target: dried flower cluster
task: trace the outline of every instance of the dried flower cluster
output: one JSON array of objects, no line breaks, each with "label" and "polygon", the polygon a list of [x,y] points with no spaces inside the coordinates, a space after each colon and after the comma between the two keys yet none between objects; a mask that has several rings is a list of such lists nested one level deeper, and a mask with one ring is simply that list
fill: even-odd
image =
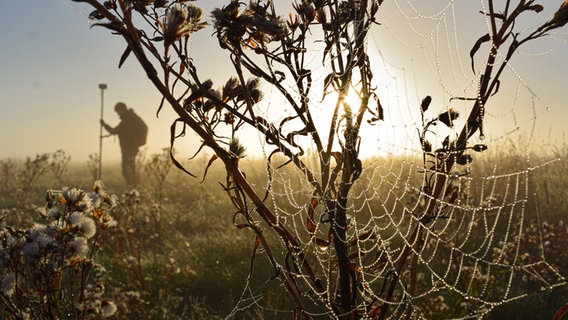
[{"label": "dried flower cluster", "polygon": [[41,220],[28,228],[1,227],[0,232],[0,305],[5,312],[17,319],[40,319],[63,318],[87,318],[108,317],[115,313],[116,308],[112,302],[104,298],[104,278],[105,268],[94,261],[94,254],[103,245],[98,241],[100,234],[116,224],[107,211],[116,203],[115,197],[107,194],[101,182],[96,182],[92,193],[72,188],[64,188],[59,191],[51,190],[46,193],[46,206],[37,210]]},{"label": "dried flower cluster", "polygon": [[206,22],[201,21],[203,17],[203,10],[193,5],[182,5],[176,3],[167,10],[163,25],[164,45],[167,47],[183,37],[189,37],[192,33],[206,27]]}]

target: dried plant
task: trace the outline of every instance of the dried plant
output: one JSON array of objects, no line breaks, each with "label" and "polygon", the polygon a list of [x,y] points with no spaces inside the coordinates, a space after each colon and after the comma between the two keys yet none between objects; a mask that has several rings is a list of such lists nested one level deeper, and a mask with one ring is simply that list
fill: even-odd
[{"label": "dried plant", "polygon": [[[237,228],[250,230],[256,235],[251,258],[250,277],[259,247],[272,265],[275,273],[295,303],[294,318],[312,319],[308,306],[314,303],[331,316],[340,319],[372,318],[378,319],[405,314],[409,317],[414,314],[411,304],[406,305],[416,292],[418,258],[425,245],[421,240],[428,227],[444,217],[443,210],[455,202],[457,193],[452,180],[456,173],[465,174],[459,166],[469,164],[473,159],[467,152],[486,150],[486,145],[469,146],[468,140],[477,133],[483,138],[485,105],[499,89],[501,75],[518,48],[566,24],[566,4],[562,6],[552,19],[525,35],[516,30],[515,21],[522,15],[539,13],[544,8],[533,0],[487,1],[489,11],[481,13],[487,16],[492,30],[478,39],[470,51],[473,72],[479,75],[477,96],[453,98],[473,102],[468,115],[461,115],[450,109],[425,121],[432,98],[425,98],[421,105],[423,127],[418,130],[424,158],[424,178],[420,187],[423,208],[404,217],[412,230],[404,235],[400,247],[389,251],[375,230],[359,234],[352,228],[348,210],[353,186],[365,169],[359,155],[362,142],[361,130],[364,125],[380,125],[384,118],[365,42],[369,30],[377,23],[376,16],[383,0],[357,0],[343,1],[309,0],[295,1],[291,12],[286,19],[277,14],[273,0],[252,1],[248,4],[233,0],[212,12],[213,26],[220,47],[228,52],[235,75],[217,89],[211,80],[202,79],[191,58],[189,45],[192,34],[204,27],[202,10],[187,1],[166,1],[74,0],[89,4],[94,10],[91,16],[100,25],[121,36],[127,44],[119,65],[133,54],[163,97],[158,113],[167,102],[179,117],[171,126],[170,157],[176,166],[192,176],[195,170],[187,170],[174,158],[173,149],[176,139],[189,129],[203,141],[198,153],[206,149],[214,153],[204,171],[219,159],[224,165],[228,174],[223,188],[236,208],[232,219]],[[306,204],[305,226],[301,235],[269,206],[268,198],[274,171],[286,167],[295,167],[310,191]],[[244,127],[252,128],[264,136],[267,145],[272,149],[266,161],[269,180],[265,196],[248,181],[238,161],[244,154],[244,148],[237,140]],[[309,98],[319,69],[309,65],[308,51],[315,35],[323,46],[318,55],[322,70],[330,70],[323,78],[321,98],[332,100],[333,113],[326,126],[318,126],[315,120],[318,116]],[[260,83],[270,86],[284,97],[287,113],[279,122],[257,111],[263,98]],[[458,116],[466,119],[456,138],[447,136],[441,146],[434,148],[428,139],[431,126],[440,123],[452,128]],[[308,139],[315,150],[317,171],[307,164],[302,139]],[[490,47],[480,70],[476,69],[477,52],[484,45]],[[370,288],[362,279],[368,274],[382,280],[380,288]],[[363,250],[359,242],[375,238],[372,248]],[[360,99],[353,106],[345,99],[353,91]],[[279,237],[280,243],[270,242],[266,234],[268,229]],[[279,167],[274,164],[277,155],[284,157],[285,163]],[[326,254],[325,263],[315,263],[313,257]],[[136,24],[135,14],[148,24],[143,28]],[[360,265],[362,259],[376,259],[372,264]],[[285,250],[283,256],[276,254],[274,247]],[[395,304],[398,310],[389,310]]]},{"label": "dried plant", "polygon": [[164,187],[167,177],[171,170],[172,166],[169,156],[169,150],[165,149],[162,153],[157,153],[150,156],[150,159],[145,162],[143,169],[147,176],[152,179],[151,185],[155,188],[155,192],[156,198],[160,199],[160,202],[165,196],[164,191]]},{"label": "dried plant", "polygon": [[49,164],[49,169],[53,174],[58,183],[62,185],[64,176],[68,169],[69,162],[71,161],[71,156],[66,155],[65,151],[61,150],[57,150],[57,151],[51,154]]},{"label": "dried plant", "polygon": [[96,182],[92,193],[72,188],[48,191],[46,195],[46,206],[37,210],[41,220],[26,228],[1,227],[0,232],[0,278],[1,290],[0,295],[1,315],[6,318],[23,319],[54,319],[58,318],[77,319],[94,319],[111,317],[117,309],[113,302],[105,298],[104,280],[106,270],[94,260],[95,256],[104,244],[100,242],[101,235],[114,226],[114,222],[108,211],[116,201],[114,197],[106,193],[101,182]]},{"label": "dried plant", "polygon": [[89,158],[87,162],[87,166],[93,180],[97,180],[98,176],[99,164],[100,160],[98,155],[99,154],[95,153],[89,155]]}]

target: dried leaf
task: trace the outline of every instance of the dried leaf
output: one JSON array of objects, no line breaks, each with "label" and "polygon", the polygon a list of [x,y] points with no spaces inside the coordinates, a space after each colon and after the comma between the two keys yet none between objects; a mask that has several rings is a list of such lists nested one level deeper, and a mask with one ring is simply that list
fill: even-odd
[{"label": "dried leaf", "polygon": [[355,159],[353,166],[352,181],[354,181],[358,179],[359,178],[362,171],[362,161],[359,159]]},{"label": "dried leaf", "polygon": [[380,5],[382,1],[379,1],[379,3],[375,2],[372,3],[371,7],[370,16],[373,17],[375,16],[378,11],[379,7],[379,5]]},{"label": "dried leaf", "polygon": [[568,313],[568,303],[558,309],[554,315],[552,320],[559,320],[563,317],[562,316]]},{"label": "dried leaf", "polygon": [[201,183],[204,182],[205,179],[209,168],[212,164],[218,157],[215,153],[210,159],[205,169],[203,177]]},{"label": "dried leaf", "polygon": [[491,96],[493,96],[498,93],[498,92],[500,88],[500,80],[496,79],[496,85],[494,90],[495,91],[491,93]]},{"label": "dried leaf", "polygon": [[159,105],[157,109],[156,116],[158,118],[159,118],[159,114],[161,110],[162,109],[165,102],[165,98],[163,95]]},{"label": "dried leaf", "polygon": [[384,110],[379,98],[376,94],[373,94],[374,96],[375,101],[377,105],[377,116],[378,120],[384,120]]},{"label": "dried leaf", "polygon": [[314,215],[315,209],[318,205],[318,201],[316,197],[312,198],[308,209],[308,213],[307,222],[306,221],[308,231],[313,235],[315,233],[317,225],[315,224]]},{"label": "dried leaf", "polygon": [[371,318],[375,317],[380,313],[381,309],[382,309],[380,305],[378,305],[373,308],[373,309],[369,314],[369,315]]},{"label": "dried leaf", "polygon": [[197,178],[197,177],[188,171],[175,159],[174,152],[174,146],[175,140],[176,134],[175,136],[176,129],[176,125],[178,122],[182,122],[184,121],[179,118],[174,121],[170,128],[170,158],[175,166],[187,174],[195,178]]},{"label": "dried leaf", "polygon": [[286,79],[286,77],[284,73],[284,72],[276,70],[274,71],[274,75],[278,76],[278,78],[275,78],[274,82],[279,83]]},{"label": "dried leaf", "polygon": [[121,67],[128,57],[129,55],[132,51],[130,47],[131,46],[128,46],[123,53],[120,58],[118,68],[122,68]]},{"label": "dried leaf", "polygon": [[96,23],[92,24],[90,28],[92,28],[96,26],[101,26],[111,30],[119,33],[121,32],[121,28],[120,24],[112,22],[108,22],[110,23]]},{"label": "dried leaf", "polygon": [[483,43],[490,41],[491,38],[489,34],[485,34],[485,35],[479,38],[474,45],[470,52],[472,70],[475,74],[474,60],[474,56],[475,54],[479,49]]},{"label": "dried leaf", "polygon": [[340,164],[341,163],[342,153],[337,151],[336,152],[332,152],[331,154],[336,161],[337,164]]}]

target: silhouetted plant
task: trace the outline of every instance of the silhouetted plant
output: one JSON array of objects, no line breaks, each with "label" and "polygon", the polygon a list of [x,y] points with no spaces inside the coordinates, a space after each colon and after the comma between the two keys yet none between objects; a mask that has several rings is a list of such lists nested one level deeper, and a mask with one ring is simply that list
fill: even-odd
[{"label": "silhouetted plant", "polygon": [[20,181],[20,185],[25,188],[28,187],[28,188],[34,185],[40,177],[41,177],[48,171],[49,167],[49,159],[50,155],[46,153],[36,155],[35,159],[27,157],[23,168],[20,172],[19,177]]},{"label": "silhouetted plant", "polygon": [[[420,106],[424,119],[418,133],[425,163],[420,197],[424,204],[420,211],[405,214],[404,221],[411,229],[390,252],[375,229],[361,234],[352,226],[348,211],[352,188],[365,169],[359,155],[362,142],[361,128],[366,125],[381,125],[384,116],[365,42],[370,28],[377,24],[376,15],[383,0],[309,0],[295,1],[287,19],[278,15],[273,1],[252,1],[247,4],[234,0],[212,11],[213,25],[220,47],[228,52],[235,75],[217,88],[211,80],[201,78],[192,60],[189,45],[192,34],[205,26],[202,9],[186,1],[119,1],[74,0],[90,4],[94,9],[90,16],[97,24],[123,37],[128,46],[119,60],[119,67],[131,55],[135,56],[163,97],[158,113],[167,102],[179,117],[172,125],[170,157],[175,165],[190,175],[195,176],[178,162],[173,153],[174,141],[189,129],[202,140],[198,153],[206,149],[213,152],[204,172],[218,159],[225,165],[227,176],[223,187],[235,208],[233,219],[236,228],[251,230],[255,235],[249,276],[253,275],[255,257],[260,247],[274,268],[275,278],[279,279],[295,303],[294,318],[312,319],[309,305],[316,303],[318,310],[338,319],[372,318],[383,319],[388,316],[413,315],[412,305],[406,303],[415,296],[420,253],[425,245],[421,240],[428,227],[444,217],[442,209],[455,203],[457,192],[452,180],[455,174],[467,174],[459,166],[470,164],[473,159],[467,152],[486,150],[486,145],[469,146],[468,141],[477,132],[483,140],[485,107],[491,96],[498,92],[501,74],[519,47],[567,23],[566,5],[562,6],[551,20],[529,32],[519,33],[514,23],[520,15],[542,12],[542,6],[533,0],[499,1],[487,0],[489,12],[483,12],[491,26],[489,33],[480,37],[471,50],[472,70],[478,74],[478,92],[476,97],[454,97],[473,104],[458,135],[445,137],[441,146],[434,147],[428,140],[429,128],[439,123],[452,128],[459,114],[450,109],[426,121],[424,116],[432,99],[427,97]],[[269,207],[269,195],[274,170],[284,170],[286,166],[295,168],[309,189],[305,205],[306,215],[304,229],[298,228]],[[245,126],[263,135],[270,150],[267,161],[268,189],[260,191],[248,181],[238,164],[246,149],[237,139]],[[287,112],[282,119],[275,120],[257,109],[262,98],[261,83],[275,89],[284,99]],[[322,98],[331,101],[333,112],[326,126],[317,126],[315,119],[319,116],[309,97],[323,70],[331,70],[321,76]],[[307,54],[315,39],[322,44],[317,60],[323,64],[315,67],[307,62],[314,60]],[[480,70],[475,67],[476,54],[483,45],[489,46],[489,52]],[[304,156],[306,147],[315,149],[317,170],[308,165]],[[365,275],[382,280],[380,288],[371,288],[363,280]],[[279,244],[269,241],[265,230],[270,230],[280,238]],[[352,106],[345,98],[353,91],[360,99]],[[376,238],[371,248],[363,250],[359,242]],[[317,264],[312,257],[323,251],[327,255]],[[275,167],[276,155],[284,156],[285,164]],[[367,266],[360,264],[365,259],[377,259]],[[275,247],[285,251],[283,255],[276,254]],[[148,22],[143,29],[137,21]],[[388,309],[397,304],[397,311]]]},{"label": "silhouetted plant", "polygon": [[17,173],[16,164],[10,159],[4,159],[0,161],[0,175],[1,185],[0,192],[5,195],[1,200],[0,204],[3,208],[8,204],[14,202],[9,198],[13,198],[14,192],[17,182]]},{"label": "silhouetted plant", "polygon": [[49,169],[53,174],[55,178],[60,186],[63,182],[63,178],[68,169],[68,166],[71,159],[71,156],[66,155],[65,151],[60,149],[53,153],[48,156],[50,157],[49,164]]},{"label": "silhouetted plant", "polygon": [[165,196],[164,191],[164,187],[167,177],[173,166],[170,159],[169,153],[169,149],[165,149],[160,153],[152,154],[148,160],[144,163],[143,170],[146,174],[152,181],[151,185],[155,188],[156,198],[161,199]]},{"label": "silhouetted plant", "polygon": [[99,157],[97,153],[93,153],[95,154],[90,154],[87,162],[87,166],[94,182],[98,177],[99,163]]}]

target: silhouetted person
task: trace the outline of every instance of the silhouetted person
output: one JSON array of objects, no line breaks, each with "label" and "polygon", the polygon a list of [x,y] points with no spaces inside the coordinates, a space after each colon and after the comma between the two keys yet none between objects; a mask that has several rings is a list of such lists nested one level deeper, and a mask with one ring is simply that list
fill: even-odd
[{"label": "silhouetted person", "polygon": [[121,120],[119,124],[114,128],[105,123],[103,119],[100,120],[101,125],[112,135],[118,135],[122,156],[122,173],[126,181],[128,187],[132,187],[137,185],[139,181],[136,169],[135,159],[140,147],[146,143],[147,127],[143,120],[131,109],[127,108],[126,104],[120,102],[115,105],[115,109]]}]

